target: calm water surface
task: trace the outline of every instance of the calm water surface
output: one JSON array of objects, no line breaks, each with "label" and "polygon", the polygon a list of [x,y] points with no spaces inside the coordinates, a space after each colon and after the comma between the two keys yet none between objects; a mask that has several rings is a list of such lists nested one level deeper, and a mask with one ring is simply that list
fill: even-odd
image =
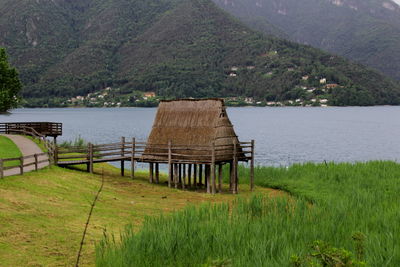
[{"label": "calm water surface", "polygon": [[[241,141],[248,141],[252,139],[256,140],[256,160],[259,165],[290,165],[294,163],[332,161],[337,162],[379,160],[400,160],[400,107],[357,107],[335,108],[271,108],[245,107],[243,108],[228,108],[228,114]],[[139,140],[145,140],[150,132],[156,111],[156,108],[112,108],[108,109],[94,108],[80,109],[21,109],[13,110],[11,115],[0,115],[0,122],[44,121],[63,122],[63,135],[58,141],[71,140],[79,136],[94,143],[106,143],[118,141],[121,136],[135,137]]]}]

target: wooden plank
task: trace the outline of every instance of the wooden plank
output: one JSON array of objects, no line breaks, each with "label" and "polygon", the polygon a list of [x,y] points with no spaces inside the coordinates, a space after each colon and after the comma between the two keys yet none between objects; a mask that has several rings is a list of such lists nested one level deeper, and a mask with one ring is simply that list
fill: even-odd
[{"label": "wooden plank", "polygon": [[20,167],[19,165],[20,169],[20,174],[23,175],[24,171],[24,167],[23,169],[24,163],[24,159],[22,156],[20,159]]},{"label": "wooden plank", "polygon": [[195,189],[197,189],[197,165],[195,164],[193,164],[193,184]]},{"label": "wooden plank", "polygon": [[182,174],[183,172],[182,177],[182,189],[185,189],[186,177],[186,164],[182,164],[181,167],[182,165]]},{"label": "wooden plank", "polygon": [[176,189],[178,188],[179,172],[178,164],[174,164],[174,185]]},{"label": "wooden plank", "polygon": [[192,164],[188,164],[188,187],[191,188],[192,186],[191,179],[192,181]]},{"label": "wooden plank", "polygon": [[153,183],[154,169],[154,165],[153,163],[149,163],[149,182],[152,183]]},{"label": "wooden plank", "polygon": [[215,144],[213,141],[212,146],[212,155],[211,162],[212,162],[210,167],[211,175],[211,192],[214,196],[216,192],[216,183],[215,162]]}]

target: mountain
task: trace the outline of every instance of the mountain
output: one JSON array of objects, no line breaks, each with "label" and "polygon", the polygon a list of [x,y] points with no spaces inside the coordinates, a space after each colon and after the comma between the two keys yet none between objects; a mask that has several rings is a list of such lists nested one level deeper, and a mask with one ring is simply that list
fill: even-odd
[{"label": "mountain", "polygon": [[260,25],[272,24],[283,31],[290,40],[309,45],[340,55],[352,60],[374,68],[400,81],[400,1],[382,0],[214,0],[219,6],[242,20],[251,27],[269,33],[269,25],[264,28]]},{"label": "mountain", "polygon": [[82,0],[78,1],[62,0],[38,0],[34,1],[14,0],[0,0],[0,45],[7,48],[12,62],[20,71],[25,86],[24,94],[31,106],[65,101],[69,97],[96,92],[107,87],[118,88],[120,94],[128,95],[137,91],[155,91],[160,97],[212,97],[245,96],[263,100],[285,100],[329,98],[331,104],[344,105],[400,104],[400,88],[399,84],[370,69],[316,49],[271,36],[276,34],[284,36],[280,29],[267,22],[258,24],[268,28],[266,35],[252,30],[223,11],[209,0]]}]

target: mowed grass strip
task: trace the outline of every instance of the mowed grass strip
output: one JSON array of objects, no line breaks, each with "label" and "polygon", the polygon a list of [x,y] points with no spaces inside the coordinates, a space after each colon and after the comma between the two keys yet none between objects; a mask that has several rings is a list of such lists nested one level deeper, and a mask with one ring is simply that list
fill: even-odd
[{"label": "mowed grass strip", "polygon": [[[4,136],[0,136],[0,157],[1,159],[22,157],[22,155],[19,149],[12,140]],[[19,161],[7,161],[3,163],[6,166],[15,166],[19,165]]]},{"label": "mowed grass strip", "polygon": [[[291,255],[304,255],[315,240],[322,240],[337,248],[343,248],[355,254],[354,234],[361,232],[366,237],[361,250],[367,266],[400,266],[400,163],[378,161],[365,163],[313,164],[294,165],[288,168],[259,167],[255,171],[257,185],[285,190],[296,197],[273,199],[262,197],[255,197],[248,201],[239,201],[231,207],[225,205],[207,206],[200,208],[192,207],[169,216],[149,218],[138,233],[128,229],[123,236],[121,243],[113,241],[112,237],[105,238],[97,247],[97,266],[264,266],[273,267],[290,266]],[[240,171],[241,177],[248,175],[249,170],[241,166]]]},{"label": "mowed grass strip", "polygon": [[[148,183],[148,174],[144,172],[137,172],[136,179],[132,180],[128,177],[121,177],[118,169],[107,164],[96,164],[94,175],[80,171],[53,167],[35,172],[27,173],[22,176],[8,177],[0,180],[0,252],[1,266],[74,266],[82,234],[90,207],[96,193],[101,184],[101,173],[104,169],[105,185],[93,213],[81,260],[81,266],[93,266],[95,262],[95,244],[99,243],[103,236],[103,232],[114,233],[117,238],[127,225],[132,225],[134,232],[139,231],[145,218],[169,213],[180,210],[189,205],[196,205],[207,202],[227,203],[235,200],[237,196],[226,193],[214,196],[206,194],[202,191],[186,191],[167,188],[165,176],[161,177],[162,183],[158,185]],[[279,194],[279,192],[261,188],[257,188],[257,192],[264,194]],[[242,188],[241,197],[250,197],[249,187],[245,184]]]}]

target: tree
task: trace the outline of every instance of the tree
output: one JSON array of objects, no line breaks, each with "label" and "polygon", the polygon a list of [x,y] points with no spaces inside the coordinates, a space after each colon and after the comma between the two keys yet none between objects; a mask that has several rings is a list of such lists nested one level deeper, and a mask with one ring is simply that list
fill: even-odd
[{"label": "tree", "polygon": [[21,84],[17,70],[9,65],[7,56],[4,48],[0,48],[0,113],[4,113],[13,108],[17,107],[20,100],[20,92],[22,88],[22,84]]}]

